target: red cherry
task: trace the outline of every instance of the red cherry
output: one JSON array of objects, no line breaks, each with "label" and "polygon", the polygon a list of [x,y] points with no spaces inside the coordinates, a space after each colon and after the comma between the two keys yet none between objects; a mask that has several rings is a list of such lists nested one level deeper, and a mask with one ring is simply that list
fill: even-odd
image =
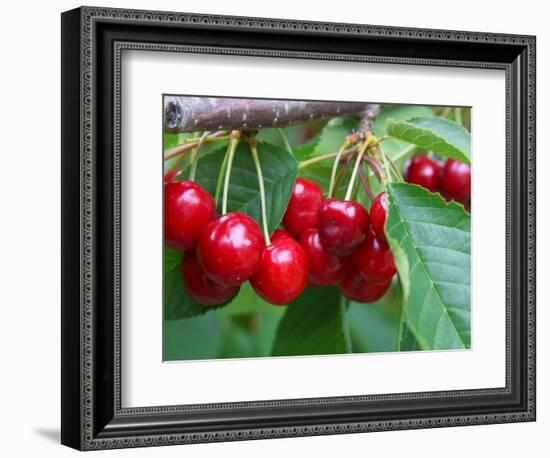
[{"label": "red cherry", "polygon": [[385,192],[381,192],[375,199],[372,204],[370,210],[370,216],[371,224],[372,228],[378,236],[384,240],[386,240],[384,227],[385,227],[386,218],[387,210],[387,197]]},{"label": "red cherry", "polygon": [[239,286],[223,286],[212,281],[205,273],[201,267],[197,259],[194,255],[186,255],[181,265],[183,280],[185,286],[190,295],[198,302],[207,306],[220,304],[226,302],[236,295],[239,290]]},{"label": "red cherry", "polygon": [[469,165],[452,159],[447,159],[443,169],[443,175],[442,186],[444,194],[449,198],[468,205],[470,199],[471,191],[470,187],[471,183],[471,169]]},{"label": "red cherry", "polygon": [[391,279],[396,272],[396,268],[391,250],[387,243],[371,231],[364,242],[353,255],[352,263],[355,270],[362,275],[365,280],[371,283],[385,282]]},{"label": "red cherry", "polygon": [[308,267],[308,278],[311,283],[316,285],[323,286],[338,284],[342,279],[347,269],[349,262],[348,258],[329,255],[321,243],[317,229],[310,228],[303,233],[300,239],[300,243],[306,255]]},{"label": "red cherry", "polygon": [[318,213],[318,230],[320,239],[325,249],[330,255],[345,256],[352,254],[363,241],[365,238],[369,229],[369,218],[367,210],[360,204],[356,202],[347,200],[327,199],[322,204]]},{"label": "red cherry", "polygon": [[405,166],[404,176],[407,181],[421,186],[433,192],[438,191],[440,186],[442,169],[441,164],[428,156],[424,155],[416,155],[409,160]]},{"label": "red cherry", "polygon": [[264,239],[259,226],[253,219],[243,213],[229,213],[212,221],[204,228],[197,245],[197,257],[206,274],[215,282],[228,286],[236,286],[249,279],[259,267],[264,243]]},{"label": "red cherry", "polygon": [[165,184],[171,181],[175,180],[176,176],[180,174],[182,170],[178,169],[173,169],[168,171],[167,171],[165,175],[164,176],[164,182]]},{"label": "red cherry", "polygon": [[261,298],[274,305],[285,305],[289,304],[300,295],[306,286],[307,280],[307,260],[304,251],[300,245],[296,240],[289,238],[280,238],[264,249],[261,262],[260,267],[250,280],[252,287]]},{"label": "red cherry", "polygon": [[294,240],[294,238],[286,231],[280,229],[276,229],[271,236],[271,243],[273,243],[277,240],[285,238],[290,238],[288,239]]},{"label": "red cherry", "polygon": [[305,288],[307,281],[307,261],[306,256],[301,246],[294,240],[290,238],[280,238],[264,249],[259,270],[250,278],[250,283],[257,294],[268,302],[274,305],[284,305],[288,304],[298,297]]},{"label": "red cherry", "polygon": [[208,192],[196,183],[186,180],[173,180],[164,185],[164,226],[165,241],[167,245],[177,250],[183,251],[192,249],[196,244],[203,229],[215,216],[216,210],[214,201]]},{"label": "red cherry", "polygon": [[322,190],[317,184],[302,178],[297,178],[283,220],[283,225],[294,237],[298,238],[306,229],[317,226],[317,213],[323,199]]},{"label": "red cherry", "polygon": [[340,290],[344,296],[354,301],[365,303],[373,302],[381,298],[388,290],[391,284],[391,279],[385,282],[379,283],[368,283],[359,273],[350,271],[345,277],[343,281],[340,284]]}]

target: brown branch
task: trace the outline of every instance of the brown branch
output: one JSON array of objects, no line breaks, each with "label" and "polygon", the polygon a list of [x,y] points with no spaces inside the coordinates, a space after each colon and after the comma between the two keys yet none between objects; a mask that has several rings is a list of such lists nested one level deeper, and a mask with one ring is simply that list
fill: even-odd
[{"label": "brown branch", "polygon": [[378,104],[369,104],[367,110],[363,114],[361,119],[359,123],[357,131],[360,136],[366,137],[368,133],[370,133],[372,129],[372,125],[375,119],[378,115],[382,109],[382,105]]},{"label": "brown branch", "polygon": [[363,115],[374,117],[379,110],[379,106],[360,102],[304,101],[253,99],[166,96],[165,101],[164,119],[165,123],[165,132],[170,133],[193,131],[245,129],[256,129],[266,127],[282,127],[306,121],[312,119],[321,119],[344,115]]}]

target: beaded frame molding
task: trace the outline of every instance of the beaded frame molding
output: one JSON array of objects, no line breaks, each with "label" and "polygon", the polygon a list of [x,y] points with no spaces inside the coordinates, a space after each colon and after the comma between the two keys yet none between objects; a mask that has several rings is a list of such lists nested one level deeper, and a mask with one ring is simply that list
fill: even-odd
[{"label": "beaded frame molding", "polygon": [[[528,36],[237,17],[82,7],[62,14],[62,412],[61,443],[82,450],[361,432],[528,421],[535,419],[535,37]],[[505,388],[358,396],[132,408],[121,407],[120,296],[120,128],[121,54],[124,49],[347,61],[499,69],[506,72],[506,384]]]}]

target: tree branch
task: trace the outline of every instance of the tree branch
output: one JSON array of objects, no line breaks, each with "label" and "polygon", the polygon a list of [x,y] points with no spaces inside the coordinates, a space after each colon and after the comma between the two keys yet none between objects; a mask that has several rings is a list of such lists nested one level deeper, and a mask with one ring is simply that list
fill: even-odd
[{"label": "tree branch", "polygon": [[211,130],[254,129],[266,127],[281,127],[303,122],[312,119],[321,119],[343,115],[365,115],[372,120],[379,110],[379,105],[369,104],[360,102],[304,101],[253,99],[166,96],[165,101],[165,132],[172,133]]},{"label": "tree branch", "polygon": [[371,131],[373,122],[380,112],[383,106],[379,104],[369,104],[367,110],[363,111],[362,117],[359,123],[357,130],[360,135],[367,135]]}]

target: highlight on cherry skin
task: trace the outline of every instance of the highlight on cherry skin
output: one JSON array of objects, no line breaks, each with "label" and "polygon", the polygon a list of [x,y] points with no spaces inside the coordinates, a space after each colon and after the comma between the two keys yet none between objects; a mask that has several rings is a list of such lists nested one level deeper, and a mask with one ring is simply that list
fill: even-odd
[{"label": "highlight on cherry skin", "polygon": [[250,217],[242,213],[227,213],[210,222],[203,230],[197,246],[197,257],[206,274],[215,282],[227,286],[237,286],[249,279],[259,269],[262,254],[265,244],[261,229],[257,223]]},{"label": "highlight on cherry skin", "polygon": [[251,278],[250,283],[256,293],[265,300],[274,305],[286,305],[290,303],[300,295],[306,286],[308,269],[307,259],[303,249],[293,238],[280,235],[268,246],[264,248],[259,268]]},{"label": "highlight on cherry skin", "polygon": [[359,202],[348,200],[340,200],[332,198],[324,201],[318,211],[318,231],[321,243],[325,249],[330,255],[339,256],[347,256],[353,253],[365,239],[370,226],[368,211]]},{"label": "highlight on cherry skin", "polygon": [[439,192],[448,201],[455,201],[464,205],[464,207],[469,213],[470,209],[471,189],[471,166],[467,164],[454,159],[448,159],[443,163],[427,155],[419,154],[414,156],[406,163],[404,171],[404,178],[410,183],[416,184],[425,188],[433,192]]},{"label": "highlight on cherry skin", "polygon": [[306,229],[317,227],[317,214],[323,200],[323,195],[320,186],[309,180],[298,177],[296,181],[285,213],[283,219],[283,225],[287,231],[298,239]]},{"label": "highlight on cherry skin", "polygon": [[371,204],[370,213],[371,226],[376,235],[386,241],[385,231],[385,227],[387,211],[387,197],[384,191],[379,194]]},{"label": "highlight on cherry skin", "polygon": [[449,158],[445,163],[443,170],[442,187],[443,194],[449,199],[455,200],[465,205],[468,205],[470,201],[471,189],[471,169],[469,165]]},{"label": "highlight on cherry skin", "polygon": [[440,187],[442,168],[441,164],[434,159],[426,155],[414,155],[406,164],[404,170],[404,177],[409,183],[413,183],[423,187],[433,192],[439,191]]},{"label": "highlight on cherry skin", "polygon": [[168,246],[180,251],[186,251],[194,248],[202,232],[206,226],[215,216],[216,212],[214,200],[201,186],[194,182],[187,180],[172,180],[164,184],[164,223],[165,241]]}]

